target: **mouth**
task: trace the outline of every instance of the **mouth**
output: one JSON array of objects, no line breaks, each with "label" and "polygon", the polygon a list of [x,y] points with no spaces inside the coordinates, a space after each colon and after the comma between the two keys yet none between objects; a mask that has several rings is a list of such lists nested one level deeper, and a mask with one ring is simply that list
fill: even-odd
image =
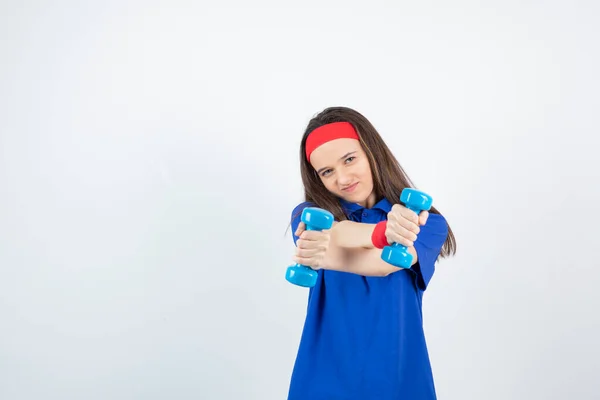
[{"label": "mouth", "polygon": [[349,193],[353,192],[356,188],[358,184],[358,182],[357,182],[341,190],[347,193]]}]

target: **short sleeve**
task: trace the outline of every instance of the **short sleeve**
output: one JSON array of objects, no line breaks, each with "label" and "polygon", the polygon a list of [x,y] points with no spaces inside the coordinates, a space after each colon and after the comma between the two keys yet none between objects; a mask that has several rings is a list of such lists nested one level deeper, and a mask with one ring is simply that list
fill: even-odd
[{"label": "short sleeve", "polygon": [[439,256],[441,249],[447,238],[448,234],[448,226],[444,217],[438,214],[430,214],[425,225],[420,227],[420,231],[414,244],[418,257],[417,263],[411,269],[417,274],[417,286],[423,291],[426,289],[435,271],[435,263]]},{"label": "short sleeve", "polygon": [[294,234],[298,227],[300,223],[303,210],[308,207],[315,206],[310,202],[303,202],[296,206],[293,210],[291,214],[291,222],[292,236],[295,245],[299,237]]}]

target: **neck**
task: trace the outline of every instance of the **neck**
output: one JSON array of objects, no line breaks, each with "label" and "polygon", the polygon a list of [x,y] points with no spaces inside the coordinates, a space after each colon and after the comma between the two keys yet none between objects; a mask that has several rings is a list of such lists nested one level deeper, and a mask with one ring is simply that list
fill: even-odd
[{"label": "neck", "polygon": [[377,201],[376,196],[374,192],[373,191],[365,201],[359,203],[359,205],[360,205],[365,208],[371,208],[375,205]]}]

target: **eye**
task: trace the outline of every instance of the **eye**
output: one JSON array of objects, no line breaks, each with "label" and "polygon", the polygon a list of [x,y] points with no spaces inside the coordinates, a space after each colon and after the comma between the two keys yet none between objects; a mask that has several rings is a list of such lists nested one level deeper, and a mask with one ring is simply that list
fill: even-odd
[{"label": "eye", "polygon": [[324,171],[320,174],[324,177],[328,175],[331,171],[331,169],[328,169]]},{"label": "eye", "polygon": [[356,158],[355,156],[351,156],[349,157],[344,161],[347,163],[351,162],[352,161]]}]

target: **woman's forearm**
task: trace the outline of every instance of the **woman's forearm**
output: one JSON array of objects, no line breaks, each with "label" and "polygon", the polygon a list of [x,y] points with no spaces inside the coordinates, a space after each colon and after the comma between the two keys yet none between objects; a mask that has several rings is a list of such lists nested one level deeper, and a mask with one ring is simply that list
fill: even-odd
[{"label": "woman's forearm", "polygon": [[[385,262],[381,257],[382,250],[377,248],[367,249],[345,249],[344,258],[344,263],[337,269],[341,271],[366,276],[385,276],[398,271],[402,269]],[[411,265],[413,265],[418,261],[418,257],[414,247],[410,247],[406,249],[413,257],[413,261]]]},{"label": "woman's forearm", "polygon": [[[375,248],[371,243],[371,247],[360,247],[361,243],[360,240],[345,237],[342,235],[351,234],[354,228],[358,237],[364,233],[359,230],[363,227],[350,226],[348,230],[338,231],[340,234],[339,238],[346,240],[347,247],[342,247],[337,243],[330,243],[330,244],[325,256],[324,268],[327,269],[367,276],[386,276],[401,269],[384,261],[381,257],[383,249]],[[413,257],[411,266],[415,264],[418,260],[418,256],[413,245],[406,249]],[[354,245],[354,247],[349,246]]]},{"label": "woman's forearm", "polygon": [[375,224],[362,223],[346,220],[334,224],[334,225],[331,229],[331,242],[336,246],[343,248],[357,248],[372,249],[374,248],[371,237],[375,228]]},{"label": "woman's forearm", "polygon": [[[385,276],[390,274],[400,269],[384,261],[381,257],[382,250],[377,248],[373,245],[371,237],[376,224],[360,223],[346,220],[335,223],[331,230],[330,244],[326,256],[326,269],[341,271],[366,276]],[[414,247],[407,247],[407,250],[413,257],[413,265],[417,262],[418,258]]]}]

